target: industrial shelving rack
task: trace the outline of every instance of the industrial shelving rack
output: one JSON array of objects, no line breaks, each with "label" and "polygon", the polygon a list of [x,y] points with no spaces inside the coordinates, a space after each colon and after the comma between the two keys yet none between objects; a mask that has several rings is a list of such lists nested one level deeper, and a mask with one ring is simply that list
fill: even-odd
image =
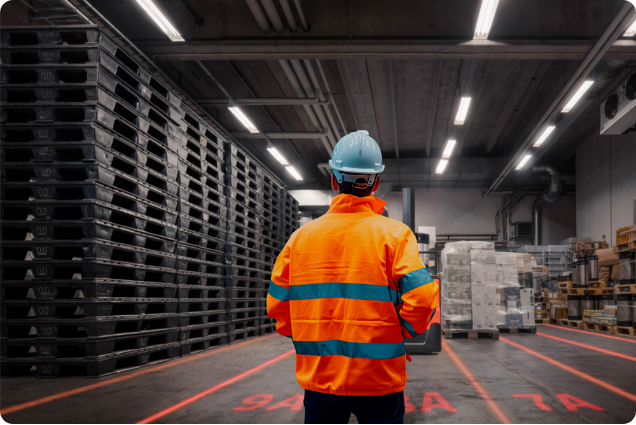
[{"label": "industrial shelving rack", "polygon": [[2,261],[0,347],[1,375],[9,376],[37,371],[39,378],[75,374],[97,376],[170,359],[273,331],[275,326],[266,315],[265,301],[272,267],[283,244],[297,226],[297,204],[244,152],[223,137],[96,26],[2,28],[0,161],[2,165],[0,257]]}]

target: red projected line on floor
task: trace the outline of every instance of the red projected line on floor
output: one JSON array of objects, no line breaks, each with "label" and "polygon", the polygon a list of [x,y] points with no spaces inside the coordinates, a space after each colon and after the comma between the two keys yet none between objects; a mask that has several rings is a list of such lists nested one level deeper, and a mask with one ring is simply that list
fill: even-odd
[{"label": "red projected line on floor", "polygon": [[546,356],[508,339],[500,336],[500,339],[506,343],[522,350],[532,355],[571,373],[581,378],[589,381],[604,388],[630,400],[636,403],[636,395],[628,392],[587,374]]},{"label": "red projected line on floor", "polygon": [[614,339],[626,342],[636,343],[636,339],[628,339],[610,335],[602,334],[603,333],[592,332],[561,326],[557,326],[548,324],[544,325],[545,326],[553,328],[571,331],[583,333],[606,338]]},{"label": "red projected line on floor", "polygon": [[285,353],[240,374],[234,377],[208,389],[168,408],[161,411],[136,423],[139,424],[145,424],[150,423],[162,417],[175,411],[219,390],[244,378],[277,362],[295,353],[295,348]]},{"label": "red projected line on floor", "polygon": [[478,393],[484,400],[492,411],[495,414],[502,424],[510,424],[511,422],[496,403],[490,396],[455,353],[445,341],[442,341],[443,349],[454,362],[467,379],[473,386]]},{"label": "red projected line on floor", "polygon": [[28,402],[13,406],[0,410],[0,415],[5,415],[36,406],[99,388],[124,381],[150,373],[213,355],[269,338],[279,334],[272,334],[246,342],[217,349],[197,355],[195,355],[177,360],[168,362],[155,367],[151,367],[115,378],[110,379],[100,382],[38,399]]},{"label": "red projected line on floor", "polygon": [[626,355],[622,354],[612,351],[573,341],[558,337],[546,334],[540,333],[536,334],[546,338],[548,338],[570,344],[591,350],[610,355],[636,362],[636,357]]}]

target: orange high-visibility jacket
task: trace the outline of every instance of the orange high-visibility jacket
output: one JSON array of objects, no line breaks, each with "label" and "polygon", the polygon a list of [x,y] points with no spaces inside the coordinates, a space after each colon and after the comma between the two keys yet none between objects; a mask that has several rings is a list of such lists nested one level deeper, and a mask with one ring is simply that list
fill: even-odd
[{"label": "orange high-visibility jacket", "polygon": [[403,223],[381,216],[386,202],[374,197],[358,197],[342,194],[334,198],[328,213],[295,231],[277,259],[272,275],[267,300],[268,315],[277,320],[276,331],[285,336],[292,337],[296,351],[296,375],[300,386],[307,390],[342,395],[363,395],[374,396],[403,391],[406,384],[406,363],[403,339],[417,336],[425,331],[438,306],[437,297],[438,287],[421,261],[414,233]]}]

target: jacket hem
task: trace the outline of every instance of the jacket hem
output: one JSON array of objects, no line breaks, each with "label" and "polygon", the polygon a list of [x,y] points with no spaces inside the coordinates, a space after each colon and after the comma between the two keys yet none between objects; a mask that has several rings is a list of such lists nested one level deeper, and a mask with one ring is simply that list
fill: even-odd
[{"label": "jacket hem", "polygon": [[339,390],[319,388],[311,385],[308,385],[299,381],[299,384],[303,389],[321,393],[325,393],[337,395],[350,396],[380,396],[392,393],[395,393],[404,391],[406,384],[400,386],[388,388],[383,390],[373,390],[369,391],[359,390]]}]

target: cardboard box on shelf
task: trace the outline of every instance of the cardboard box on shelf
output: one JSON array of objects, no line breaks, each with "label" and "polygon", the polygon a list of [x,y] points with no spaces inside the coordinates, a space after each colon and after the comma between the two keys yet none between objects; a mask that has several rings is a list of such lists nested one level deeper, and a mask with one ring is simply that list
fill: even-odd
[{"label": "cardboard box on shelf", "polygon": [[523,307],[530,307],[534,305],[534,290],[532,289],[520,289],[520,306]]},{"label": "cardboard box on shelf", "polygon": [[552,305],[551,306],[550,313],[550,317],[557,320],[562,319],[567,319],[568,315],[568,309],[567,305],[562,305],[554,304]]},{"label": "cardboard box on shelf", "polygon": [[485,329],[497,329],[497,309],[495,308],[490,308],[486,307],[488,308],[484,308],[484,325]]},{"label": "cardboard box on shelf", "polygon": [[498,295],[496,291],[497,288],[494,286],[484,286],[483,289],[484,292],[483,297],[484,306],[488,308],[495,308],[498,304]]},{"label": "cardboard box on shelf", "polygon": [[534,307],[523,307],[521,308],[522,314],[522,325],[525,326],[533,326],[535,325],[534,314]]},{"label": "cardboard box on shelf", "polygon": [[477,308],[482,308],[485,306],[484,301],[484,286],[480,286],[475,285],[471,286],[471,301],[474,309]]},{"label": "cardboard box on shelf", "polygon": [[519,327],[523,325],[523,314],[519,313],[506,313],[505,316],[505,326],[508,327]]},{"label": "cardboard box on shelf", "polygon": [[595,254],[598,258],[598,263],[599,267],[606,267],[614,265],[619,263],[619,259],[618,254],[614,254],[613,247],[608,249],[599,249],[595,251]]},{"label": "cardboard box on shelf", "polygon": [[474,329],[485,329],[485,312],[483,307],[478,307],[480,308],[473,308],[472,312],[473,328]]},{"label": "cardboard box on shelf", "polygon": [[499,307],[504,307],[505,305],[505,292],[503,287],[497,287],[496,290],[496,306]]}]

